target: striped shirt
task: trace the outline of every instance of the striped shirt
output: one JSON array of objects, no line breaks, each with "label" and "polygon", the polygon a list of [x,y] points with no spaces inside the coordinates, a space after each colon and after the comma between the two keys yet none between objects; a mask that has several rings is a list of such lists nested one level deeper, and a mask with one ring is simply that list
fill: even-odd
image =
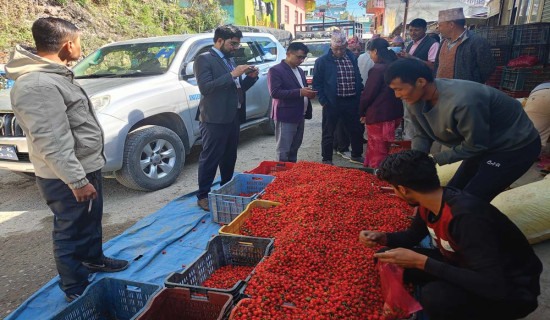
[{"label": "striped shirt", "polygon": [[346,54],[342,58],[338,58],[334,56],[337,66],[337,96],[342,97],[348,97],[356,95],[355,80],[355,75],[354,68],[352,62]]}]

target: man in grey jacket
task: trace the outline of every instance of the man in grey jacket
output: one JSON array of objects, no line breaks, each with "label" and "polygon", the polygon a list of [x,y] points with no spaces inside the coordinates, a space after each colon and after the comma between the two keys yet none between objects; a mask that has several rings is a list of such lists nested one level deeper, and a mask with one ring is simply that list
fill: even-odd
[{"label": "man in grey jacket", "polygon": [[103,151],[104,137],[90,100],[84,91],[74,80],[74,74],[66,65],[78,59],[81,54],[79,30],[72,23],[58,18],[41,18],[34,22],[32,29],[37,51],[36,55],[18,46],[11,60],[6,66],[7,76],[15,81],[11,94],[12,108],[26,136],[29,148],[30,159],[34,166],[39,190],[55,216],[53,234],[54,256],[60,279],[59,285],[65,294],[68,303],[80,296],[88,284],[88,273],[93,272],[116,272],[128,268],[128,261],[109,258],[103,255],[101,222],[103,210],[101,170],[105,163]]},{"label": "man in grey jacket", "polygon": [[448,185],[464,190],[489,202],[528,170],[539,155],[541,149],[540,136],[519,102],[496,89],[470,81],[449,79],[434,79],[431,71],[427,65],[417,60],[403,59],[391,64],[385,74],[385,80],[394,91],[396,96],[402,99],[411,116],[412,122],[415,128],[415,135],[412,141],[412,148],[428,153],[433,142],[438,142],[450,148],[433,154],[433,158],[440,166],[462,160],[462,163]]}]

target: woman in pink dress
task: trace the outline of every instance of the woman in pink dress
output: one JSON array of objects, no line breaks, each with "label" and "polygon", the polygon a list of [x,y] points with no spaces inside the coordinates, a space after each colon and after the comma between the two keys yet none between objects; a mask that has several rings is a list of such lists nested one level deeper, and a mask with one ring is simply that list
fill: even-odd
[{"label": "woman in pink dress", "polygon": [[384,74],[389,64],[398,59],[395,52],[389,49],[390,45],[386,40],[379,38],[369,42],[367,46],[367,50],[375,64],[369,71],[367,80],[364,91],[362,93],[359,108],[359,113],[362,121],[366,126],[368,141],[364,164],[365,167],[377,168],[380,163],[389,153],[389,141],[395,140],[395,131],[401,122],[403,115],[403,105],[401,100],[395,97],[394,91],[387,86],[384,80]]}]

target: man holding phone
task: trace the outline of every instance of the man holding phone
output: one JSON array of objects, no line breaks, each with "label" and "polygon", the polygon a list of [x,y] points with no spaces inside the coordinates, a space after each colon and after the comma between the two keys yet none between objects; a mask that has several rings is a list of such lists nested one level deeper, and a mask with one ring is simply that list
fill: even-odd
[{"label": "man holding phone", "polygon": [[239,140],[240,124],[246,120],[246,99],[245,92],[254,85],[258,78],[258,69],[248,65],[240,65],[236,66],[232,58],[233,54],[240,46],[242,32],[234,26],[229,25],[218,27],[214,33],[214,45],[209,51],[197,56],[194,66],[194,70],[201,96],[196,118],[199,122],[202,139],[202,150],[199,160],[198,178],[199,188],[197,204],[205,211],[209,211],[208,195],[218,167],[220,171],[222,185],[230,181],[233,175],[237,156],[237,148]]},{"label": "man holding phone", "polygon": [[297,162],[297,154],[303,139],[305,119],[312,119],[312,107],[310,99],[315,98],[316,92],[306,86],[307,84],[304,71],[299,66],[305,59],[309,50],[306,45],[300,42],[294,42],[289,45],[286,54],[286,59],[279,64],[270,69],[268,75],[268,86],[272,100],[272,109],[271,116],[275,122],[275,130],[277,145],[277,160],[287,162]]}]

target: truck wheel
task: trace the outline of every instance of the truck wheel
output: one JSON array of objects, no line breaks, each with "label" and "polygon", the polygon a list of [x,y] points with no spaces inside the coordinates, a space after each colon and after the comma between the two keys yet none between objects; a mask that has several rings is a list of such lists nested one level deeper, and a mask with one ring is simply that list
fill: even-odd
[{"label": "truck wheel", "polygon": [[161,189],[170,186],[177,178],[182,170],[185,159],[185,152],[183,143],[177,134],[171,130],[160,126],[144,126],[133,131],[127,136],[123,159],[123,165],[121,169],[115,172],[115,177],[119,183],[129,188],[144,191],[149,191]]}]

